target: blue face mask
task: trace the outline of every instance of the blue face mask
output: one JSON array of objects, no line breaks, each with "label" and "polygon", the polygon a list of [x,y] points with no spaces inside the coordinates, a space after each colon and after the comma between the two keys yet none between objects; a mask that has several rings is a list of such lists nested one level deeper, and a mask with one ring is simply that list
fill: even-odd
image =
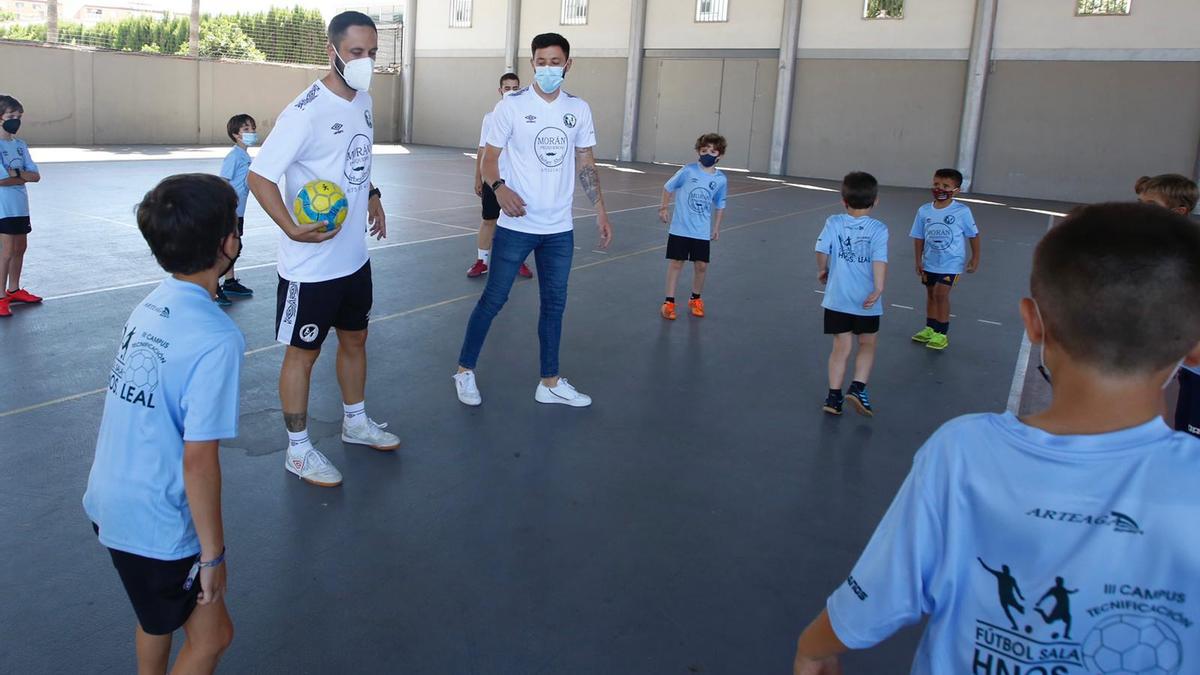
[{"label": "blue face mask", "polygon": [[561,85],[564,79],[564,68],[560,66],[542,66],[535,68],[535,80],[542,92],[549,94],[554,93]]},{"label": "blue face mask", "polygon": [[242,140],[245,145],[250,146],[255,145],[258,141],[258,137],[256,132],[242,132]]},{"label": "blue face mask", "polygon": [[699,157],[699,162],[702,166],[707,167],[711,167],[716,164],[719,158],[718,156],[707,154],[700,154]]}]

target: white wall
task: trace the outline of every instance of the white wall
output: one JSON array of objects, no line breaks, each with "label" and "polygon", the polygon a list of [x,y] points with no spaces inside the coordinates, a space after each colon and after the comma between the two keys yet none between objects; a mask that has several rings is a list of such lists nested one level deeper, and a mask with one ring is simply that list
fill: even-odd
[{"label": "white wall", "polygon": [[729,0],[728,22],[710,23],[695,23],[696,0],[648,0],[645,48],[650,49],[778,49],[780,45],[781,28],[784,0]]},{"label": "white wall", "polygon": [[[798,46],[800,50],[819,49],[923,49],[969,49],[973,24],[975,2],[971,0],[907,0],[903,19],[867,20],[862,18],[863,4],[860,0],[803,0]],[[1054,2],[1059,0],[1041,0],[1045,2]]]},{"label": "white wall", "polygon": [[[529,43],[534,36],[541,33],[552,32],[562,34],[571,43],[573,56],[600,56],[623,57],[627,54],[630,23],[630,0],[590,0],[589,5],[588,23],[584,25],[560,25],[561,15],[561,0],[521,0],[521,30],[519,44],[519,53],[524,59],[529,57]],[[499,4],[506,4],[505,0],[487,0]]]},{"label": "white wall", "polygon": [[474,0],[471,28],[450,28],[449,2],[445,0],[428,0],[423,2],[417,2],[416,47],[419,57],[422,51],[498,51],[502,56],[505,43],[507,0]]},{"label": "white wall", "polygon": [[995,42],[995,49],[1199,49],[1200,45],[1197,29],[1200,24],[1200,0],[1132,0],[1132,10],[1130,16],[1100,16],[1076,17],[1074,0],[1003,0],[999,5]]}]

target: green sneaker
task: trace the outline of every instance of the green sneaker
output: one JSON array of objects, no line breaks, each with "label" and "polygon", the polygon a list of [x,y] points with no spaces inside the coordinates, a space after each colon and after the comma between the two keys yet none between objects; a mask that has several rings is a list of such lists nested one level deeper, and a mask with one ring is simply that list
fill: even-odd
[{"label": "green sneaker", "polygon": [[927,326],[916,334],[912,336],[912,340],[919,343],[928,343],[936,333],[931,327]]},{"label": "green sneaker", "polygon": [[948,340],[948,336],[944,334],[935,332],[926,344],[927,348],[941,351],[947,348],[949,343]]}]

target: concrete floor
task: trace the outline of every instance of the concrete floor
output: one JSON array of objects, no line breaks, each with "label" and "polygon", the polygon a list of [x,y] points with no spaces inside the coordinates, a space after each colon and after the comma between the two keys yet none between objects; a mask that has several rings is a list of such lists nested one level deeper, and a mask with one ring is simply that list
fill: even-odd
[{"label": "concrete floor", "polygon": [[[732,172],[724,236],[713,246],[705,319],[660,319],[666,228],[655,220],[659,189],[675,167],[635,164],[600,170],[615,233],[611,251],[597,253],[594,221],[577,198],[577,246],[562,348],[563,374],[596,399],[591,409],[540,406],[531,400],[537,376],[536,281],[519,281],[485,346],[477,375],[486,403],[474,410],[457,403],[450,380],[466,321],[484,281],[464,278],[473,257],[479,205],[471,190],[472,159],[456,149],[394,147],[375,155],[374,181],[383,190],[391,237],[373,245],[374,299],[367,410],[401,436],[404,446],[390,455],[339,442],[339,396],[330,354],[316,366],[310,410],[313,440],[346,475],[341,489],[307,487],[281,468],[285,439],[275,387],[282,351],[273,341],[275,228],[254,203],[248,213],[241,277],[260,294],[227,310],[247,335],[248,351],[243,374],[241,436],[223,446],[224,508],[229,559],[229,603],[238,635],[222,666],[232,673],[788,673],[795,637],[849,570],[926,436],[953,415],[1007,407],[1022,334],[1016,304],[1026,287],[1032,248],[1061,205],[998,198],[973,206],[983,233],[981,270],[954,290],[952,347],[939,355],[907,340],[923,323],[923,290],[914,277],[908,228],[927,190],[885,189],[875,215],[891,226],[891,266],[878,362],[871,384],[876,418],[822,414],[827,356],[812,249],[825,217],[842,208],[831,181],[780,181]],[[42,162],[44,183],[30,188],[34,217],[24,285],[49,299],[0,323],[0,443],[7,476],[0,501],[0,671],[18,673],[132,672],[134,617],[117,577],[80,508],[102,407],[102,389],[126,316],[161,276],[133,223],[132,205],[160,178],[177,172],[217,172],[223,150],[185,155],[134,147],[76,162]],[[853,672],[906,672],[918,633],[910,629],[877,648],[846,659]]]}]

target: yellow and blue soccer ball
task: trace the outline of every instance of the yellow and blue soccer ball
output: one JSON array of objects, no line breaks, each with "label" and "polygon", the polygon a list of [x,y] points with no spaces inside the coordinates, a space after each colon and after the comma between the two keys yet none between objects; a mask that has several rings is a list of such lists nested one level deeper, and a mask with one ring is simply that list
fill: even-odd
[{"label": "yellow and blue soccer ball", "polygon": [[348,209],[348,203],[342,190],[336,183],[318,179],[306,183],[296,196],[293,205],[293,210],[298,223],[302,225],[312,225],[324,222],[324,227],[317,230],[321,232],[328,232],[339,228],[345,220]]}]

